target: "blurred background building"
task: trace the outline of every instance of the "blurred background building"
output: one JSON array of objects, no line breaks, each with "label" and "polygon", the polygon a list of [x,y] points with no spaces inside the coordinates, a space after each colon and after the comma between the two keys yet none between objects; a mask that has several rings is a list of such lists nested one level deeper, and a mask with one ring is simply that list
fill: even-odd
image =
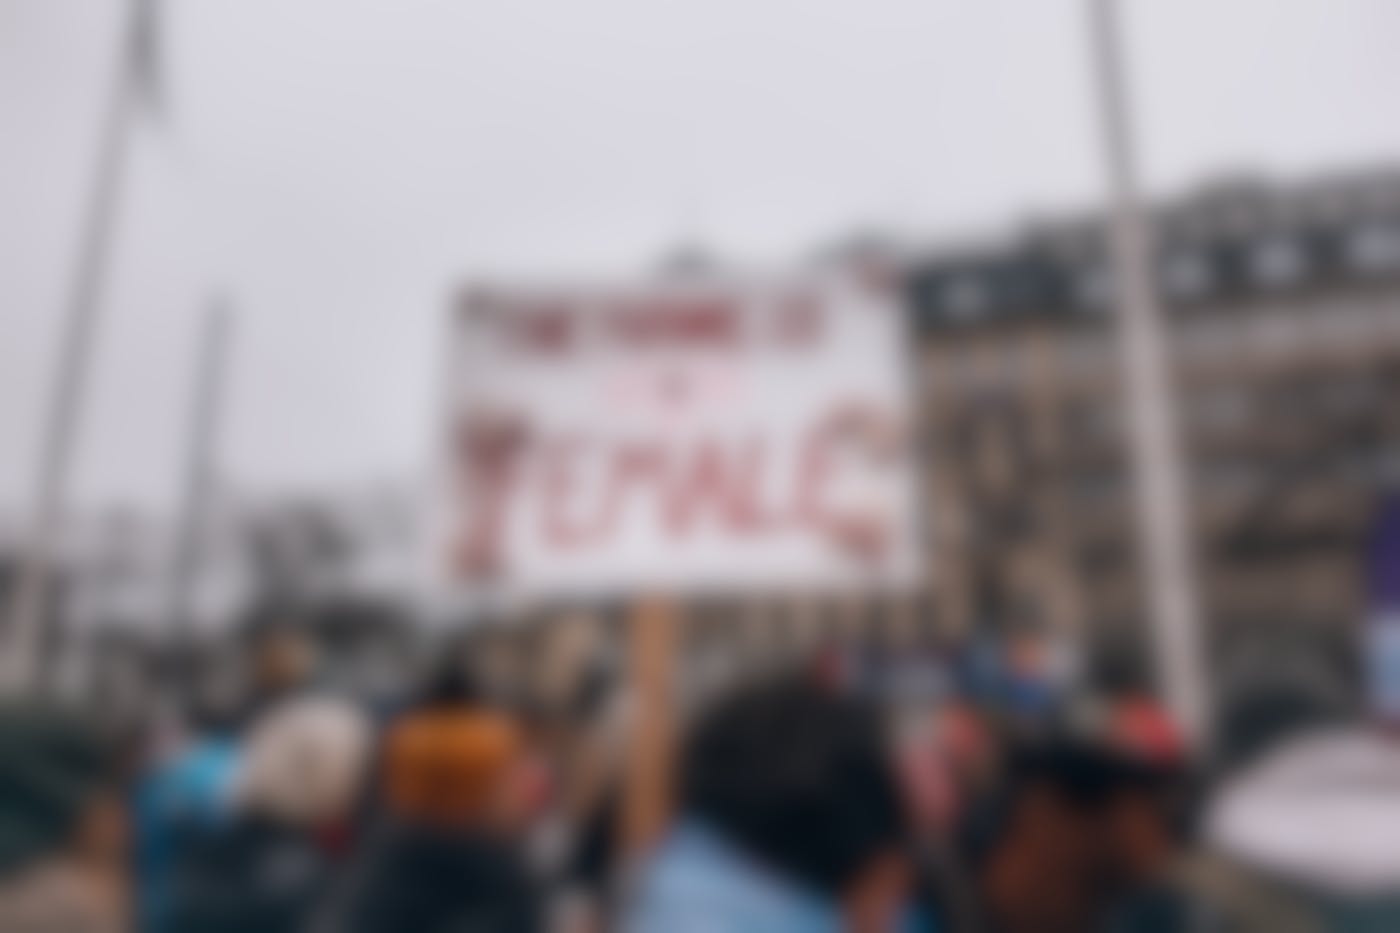
[{"label": "blurred background building", "polygon": [[[1400,476],[1400,410],[1388,403],[1400,386],[1400,173],[1373,170],[1284,187],[1248,178],[1208,186],[1158,208],[1160,284],[1170,308],[1176,382],[1186,438],[1195,541],[1216,676],[1234,688],[1283,670],[1337,697],[1355,690],[1356,629],[1363,616],[1362,540],[1379,492]],[[931,547],[927,587],[907,597],[832,601],[801,593],[695,602],[693,678],[720,676],[715,666],[770,663],[832,634],[874,635],[895,645],[938,644],[965,634],[1050,637],[1084,650],[1146,651],[1144,617],[1134,534],[1102,219],[1086,216],[1036,223],[1000,242],[930,252],[884,241],[856,248],[859,257],[897,261],[907,271],[921,428],[919,444]],[[538,622],[567,614],[599,620],[606,636],[616,632],[616,606],[529,606],[510,610],[511,627],[481,616],[445,618],[432,607],[421,572],[425,498],[406,482],[311,500],[211,504],[193,571],[192,619],[170,618],[174,536],[170,524],[127,511],[85,517],[67,533],[54,639],[89,659],[113,642],[159,642],[177,625],[208,641],[281,619],[312,627],[356,670],[388,640],[406,645],[426,624],[504,633],[527,654]],[[17,539],[5,538],[7,569]]]},{"label": "blurred background building", "polygon": [[[1292,665],[1327,690],[1346,684],[1363,609],[1362,541],[1380,490],[1396,479],[1400,458],[1400,413],[1392,403],[1400,377],[1400,175],[1379,170],[1284,187],[1247,179],[1206,187],[1157,210],[1159,286],[1169,309],[1174,371],[1185,444],[1196,556],[1212,661],[1233,686],[1255,671]],[[952,629],[1042,626],[1104,644],[1139,639],[1144,618],[1126,466],[1123,393],[1110,329],[1104,224],[1091,217],[1037,225],[1015,240],[922,261],[914,271],[911,292],[920,345],[930,503],[939,523],[936,610]]]},{"label": "blurred background building", "polygon": [[[224,496],[206,505],[193,561],[177,560],[180,537],[170,519],[130,509],[112,509],[75,516],[64,530],[43,648],[55,680],[78,689],[95,680],[99,691],[126,693],[146,687],[189,656],[215,657],[232,642],[270,626],[294,625],[311,631],[328,655],[333,674],[369,689],[378,678],[411,676],[413,666],[397,664],[411,646],[420,610],[421,557],[415,533],[422,511],[413,491],[406,485],[326,494],[319,498],[252,499]],[[8,525],[0,546],[0,589],[13,586],[20,537]],[[174,594],[181,581],[189,586],[188,610],[182,614]]]}]

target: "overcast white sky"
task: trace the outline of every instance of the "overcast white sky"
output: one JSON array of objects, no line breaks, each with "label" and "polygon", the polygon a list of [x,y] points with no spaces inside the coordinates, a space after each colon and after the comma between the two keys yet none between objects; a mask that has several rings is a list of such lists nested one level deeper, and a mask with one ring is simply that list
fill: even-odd
[{"label": "overcast white sky", "polygon": [[[857,229],[881,229],[933,239],[1010,228],[1028,213],[1093,204],[1101,189],[1081,0],[166,0],[167,119],[137,127],[76,482],[82,503],[128,502],[164,510],[173,499],[198,314],[215,292],[229,295],[239,311],[235,367],[222,459],[229,482],[249,490],[336,488],[415,474],[428,460],[439,333],[448,292],[466,279],[507,275],[635,274],[680,242],[697,241],[738,260],[785,260]],[[1400,4],[1390,0],[1138,0],[1128,3],[1144,170],[1154,191],[1172,190],[1209,175],[1251,168],[1284,177],[1399,160]],[[121,0],[0,0],[0,511],[28,502],[41,411],[91,170],[98,106],[116,47]]]}]

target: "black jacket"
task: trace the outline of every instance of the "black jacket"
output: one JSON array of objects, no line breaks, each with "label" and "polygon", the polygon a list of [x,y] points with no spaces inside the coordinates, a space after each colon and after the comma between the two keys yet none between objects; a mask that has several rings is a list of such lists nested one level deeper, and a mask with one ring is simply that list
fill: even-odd
[{"label": "black jacket", "polygon": [[304,929],[330,888],[336,864],[318,843],[302,831],[256,817],[245,817],[225,826],[211,829],[194,841],[185,862],[177,869],[172,897],[171,933],[296,933]]},{"label": "black jacket", "polygon": [[398,933],[409,930],[424,933],[533,933],[540,928],[539,893],[512,847],[485,836],[401,825],[384,827],[370,839],[360,860],[343,881],[334,907],[318,928],[339,933]]}]

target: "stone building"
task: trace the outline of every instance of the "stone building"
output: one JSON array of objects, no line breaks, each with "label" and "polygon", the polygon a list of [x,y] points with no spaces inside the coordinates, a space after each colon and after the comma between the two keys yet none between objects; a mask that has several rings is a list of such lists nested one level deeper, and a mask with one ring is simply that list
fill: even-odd
[{"label": "stone building", "polygon": [[[1364,604],[1359,559],[1377,496],[1400,476],[1400,175],[1375,173],[1282,188],[1253,182],[1216,186],[1156,210],[1157,268],[1170,331],[1172,374],[1185,455],[1194,549],[1212,659],[1238,680],[1252,668],[1333,655],[1332,671],[1344,671]],[[1126,405],[1112,328],[1112,290],[1102,218],[1034,225],[1021,236],[987,248],[937,255],[916,263],[909,283],[917,344],[927,499],[934,536],[931,601],[940,625],[956,630],[1040,627],[1086,641],[1140,639],[1144,624],[1125,436]]]}]

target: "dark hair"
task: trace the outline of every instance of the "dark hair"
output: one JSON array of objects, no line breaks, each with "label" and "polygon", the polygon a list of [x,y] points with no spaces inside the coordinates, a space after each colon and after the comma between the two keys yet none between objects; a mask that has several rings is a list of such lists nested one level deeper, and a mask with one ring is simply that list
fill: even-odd
[{"label": "dark hair", "polygon": [[1026,743],[1013,750],[1011,764],[1013,782],[1021,787],[1032,784],[1046,785],[1055,791],[1067,802],[1082,809],[1095,810],[1106,805],[1120,793],[1154,793],[1169,788],[1180,776],[1174,769],[1159,767],[1118,752],[1104,744],[1082,739],[1057,736],[1040,742]]},{"label": "dark hair", "polygon": [[485,694],[478,680],[463,662],[456,661],[444,665],[432,675],[419,695],[417,705],[422,708],[436,708],[480,705],[485,699]]},{"label": "dark hair", "polygon": [[902,810],[879,719],[872,707],[804,680],[791,679],[776,683],[746,687],[724,699],[703,716],[689,739],[683,771],[682,803],[685,814],[697,818],[750,855],[799,883],[828,895],[838,893],[875,856],[902,842]]}]

